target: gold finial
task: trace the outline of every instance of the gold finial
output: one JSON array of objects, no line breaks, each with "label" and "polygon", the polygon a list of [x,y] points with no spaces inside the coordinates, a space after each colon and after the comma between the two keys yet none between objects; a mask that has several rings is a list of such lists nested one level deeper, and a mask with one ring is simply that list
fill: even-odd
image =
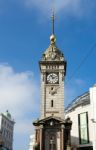
[{"label": "gold finial", "polygon": [[54,34],[53,33],[50,37],[51,44],[54,44],[56,42],[56,38]]}]

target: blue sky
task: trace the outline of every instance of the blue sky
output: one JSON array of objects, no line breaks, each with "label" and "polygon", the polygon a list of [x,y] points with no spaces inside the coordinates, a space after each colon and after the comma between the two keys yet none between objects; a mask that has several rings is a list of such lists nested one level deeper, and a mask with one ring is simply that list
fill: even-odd
[{"label": "blue sky", "polygon": [[[96,4],[96,0],[59,0],[53,1],[51,0],[34,0],[0,0],[0,100],[0,112],[5,112],[8,108],[16,122],[15,126],[14,135],[14,150],[21,149],[28,150],[29,136],[34,130],[32,126],[32,121],[39,117],[40,91],[40,74],[38,62],[40,59],[42,54],[48,46],[49,46],[50,42],[49,38],[51,34],[51,18],[50,20],[51,13],[51,9],[54,1],[55,12],[55,32],[57,39],[57,45],[62,51],[67,61],[67,71],[65,85],[65,104],[66,106],[76,97],[89,90],[90,87],[96,83],[96,47],[93,52],[89,50],[93,47],[96,42],[96,10],[95,8]],[[88,57],[78,70],[77,68],[89,51],[91,52]]]}]

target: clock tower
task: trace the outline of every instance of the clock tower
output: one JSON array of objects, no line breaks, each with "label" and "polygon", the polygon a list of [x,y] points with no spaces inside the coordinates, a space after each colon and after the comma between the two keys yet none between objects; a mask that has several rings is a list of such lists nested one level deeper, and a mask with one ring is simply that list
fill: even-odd
[{"label": "clock tower", "polygon": [[66,73],[66,61],[65,61],[63,53],[60,51],[56,45],[56,38],[54,34],[53,33],[50,37],[50,44],[49,46],[43,54],[41,59],[39,63],[40,64],[41,78],[41,118],[43,118],[48,117],[53,115],[54,116],[60,117],[60,118],[64,119],[64,81]]},{"label": "clock tower", "polygon": [[70,150],[70,131],[72,122],[71,122],[69,118],[68,117],[65,121],[64,114],[64,83],[66,72],[66,62],[63,54],[56,45],[56,38],[54,34],[54,13],[52,18],[53,20],[53,33],[50,37],[50,44],[43,54],[40,61],[39,62],[40,69],[41,83],[41,105],[40,118],[33,122],[33,124],[35,127],[35,142],[34,149],[37,150]]}]

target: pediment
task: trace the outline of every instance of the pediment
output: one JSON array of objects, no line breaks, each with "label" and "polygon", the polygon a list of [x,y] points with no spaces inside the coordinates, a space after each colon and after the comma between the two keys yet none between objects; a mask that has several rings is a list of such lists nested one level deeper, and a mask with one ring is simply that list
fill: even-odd
[{"label": "pediment", "polygon": [[64,120],[58,117],[52,116],[48,117],[47,117],[43,119],[38,120],[33,123],[35,125],[39,125],[43,124],[41,125],[48,124],[46,125],[50,124],[51,126],[52,123],[59,124],[63,124],[64,122]]}]

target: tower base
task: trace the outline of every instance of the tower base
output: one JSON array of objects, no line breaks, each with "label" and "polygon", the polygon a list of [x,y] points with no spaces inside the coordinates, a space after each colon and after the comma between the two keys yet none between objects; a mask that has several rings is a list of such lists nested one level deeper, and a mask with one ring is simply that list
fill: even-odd
[{"label": "tower base", "polygon": [[35,141],[34,150],[71,150],[70,141],[70,132],[72,123],[69,118],[65,120],[62,119],[58,117],[52,116],[39,120],[35,121],[33,124],[35,127]]}]

